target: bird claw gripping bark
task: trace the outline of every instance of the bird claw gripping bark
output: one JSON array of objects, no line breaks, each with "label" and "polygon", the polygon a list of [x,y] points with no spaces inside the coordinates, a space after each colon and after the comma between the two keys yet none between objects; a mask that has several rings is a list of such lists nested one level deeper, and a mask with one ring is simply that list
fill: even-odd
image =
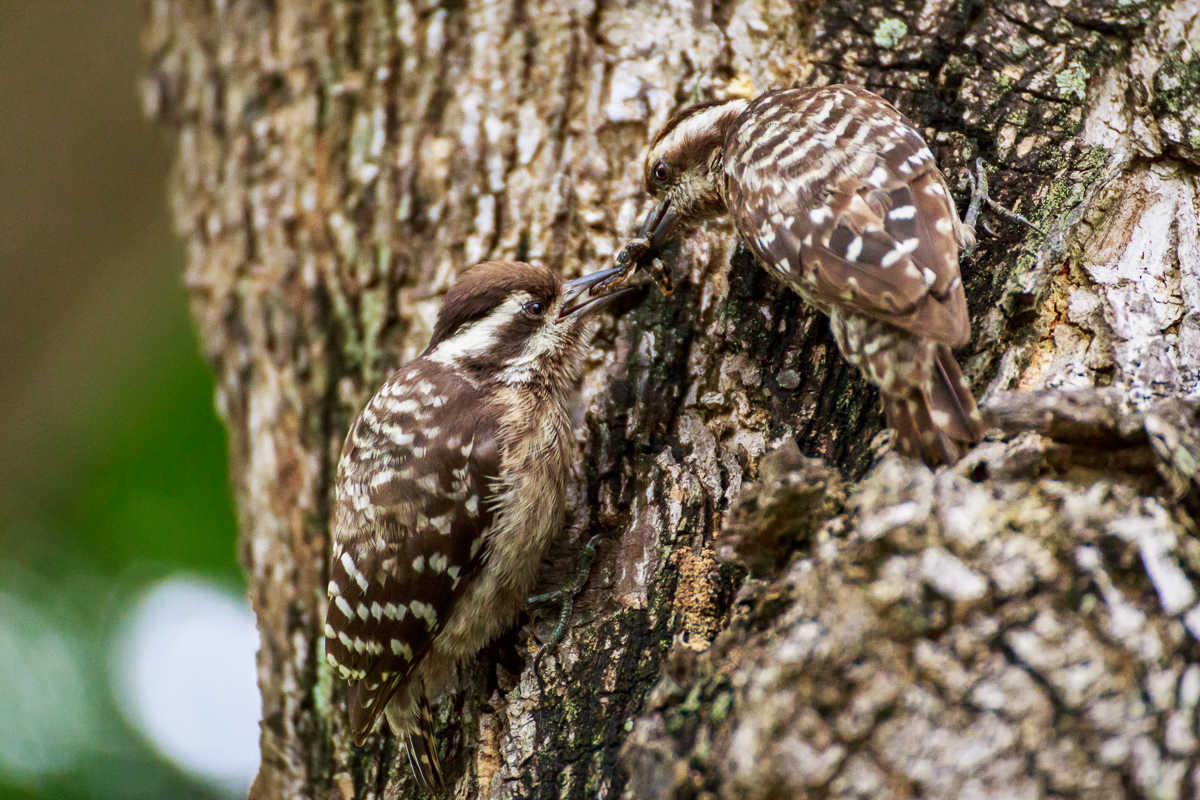
[{"label": "bird claw gripping bark", "polygon": [[[963,222],[969,229],[975,229],[981,206],[985,204],[990,210],[1007,219],[1023,224],[1044,237],[1044,231],[1023,216],[1001,205],[989,196],[987,177],[983,159],[977,157],[975,173],[968,172],[968,180],[972,193],[971,200]],[[994,236],[995,232],[985,222],[982,227],[990,234]]]},{"label": "bird claw gripping bark", "polygon": [[579,552],[572,581],[569,585],[557,590],[536,595],[529,598],[528,602],[530,606],[547,605],[555,602],[560,603],[559,617],[554,629],[535,655],[533,665],[534,673],[540,677],[539,668],[544,655],[555,648],[565,635],[574,605],[574,601],[589,578],[596,553],[596,545],[602,535],[598,534],[591,537]]}]

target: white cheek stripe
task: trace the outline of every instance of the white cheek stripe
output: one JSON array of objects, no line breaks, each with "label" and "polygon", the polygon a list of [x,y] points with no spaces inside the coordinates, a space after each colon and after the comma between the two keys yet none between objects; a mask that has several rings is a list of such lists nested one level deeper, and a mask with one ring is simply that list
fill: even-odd
[{"label": "white cheek stripe", "polygon": [[452,364],[463,359],[477,356],[491,349],[496,343],[500,328],[513,319],[525,303],[532,299],[527,293],[522,292],[509,298],[503,303],[492,310],[487,316],[468,325],[438,345],[427,357],[431,361],[446,364]]},{"label": "white cheek stripe", "polygon": [[[502,383],[515,384],[530,381],[538,370],[539,364],[550,354],[568,348],[570,335],[567,329],[573,324],[570,322],[562,323],[548,322],[530,338],[520,354],[506,362],[498,378]],[[552,312],[555,318],[558,314],[556,305]]]}]

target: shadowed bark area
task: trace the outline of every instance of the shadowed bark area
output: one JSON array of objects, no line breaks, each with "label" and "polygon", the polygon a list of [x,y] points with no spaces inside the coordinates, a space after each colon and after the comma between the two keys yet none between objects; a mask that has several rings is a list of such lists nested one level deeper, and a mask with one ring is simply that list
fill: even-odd
[{"label": "shadowed bark area", "polygon": [[1200,787],[1200,660],[1195,525],[1200,429],[1194,402],[1200,377],[1200,201],[1197,197],[1200,11],[1196,2],[1030,2],[610,4],[560,2],[433,3],[156,0],[148,6],[146,106],[178,139],[171,201],[191,256],[186,280],[230,436],[245,563],[262,636],[263,762],[254,797],[365,798],[416,795],[390,733],[352,747],[339,683],[321,657],[330,480],[347,426],[387,373],[425,347],[441,296],[459,270],[487,257],[540,260],[571,276],[606,267],[642,212],[641,158],[649,138],[680,104],[794,84],[853,82],[883,94],[922,128],[964,208],[967,169],[983,156],[997,200],[1036,221],[1045,237],[999,219],[962,267],[977,334],[958,357],[996,419],[996,433],[953,469],[934,472],[886,454],[875,393],[838,356],[826,323],[756,265],[725,223],[710,225],[671,254],[678,289],[600,326],[577,412],[580,452],[569,524],[542,577],[544,589],[569,583],[578,549],[595,535],[598,554],[563,641],[534,665],[558,614],[540,609],[463,670],[460,688],[437,706],[444,763],[458,797],[592,798],[1189,796]]}]

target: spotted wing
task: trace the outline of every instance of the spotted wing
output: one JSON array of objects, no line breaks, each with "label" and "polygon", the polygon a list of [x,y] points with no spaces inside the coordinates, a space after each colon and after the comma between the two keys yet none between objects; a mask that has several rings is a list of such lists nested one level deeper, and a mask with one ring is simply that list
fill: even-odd
[{"label": "spotted wing", "polygon": [[326,659],[349,681],[348,702],[353,737],[360,744],[374,727],[388,700],[416,669],[481,564],[485,552],[484,535],[494,519],[489,495],[499,478],[499,458],[493,425],[480,416],[482,399],[474,388],[441,366],[419,360],[401,371],[376,395],[350,429],[339,466],[326,628]]},{"label": "spotted wing", "polygon": [[966,235],[930,150],[908,120],[879,97],[851,86],[769,92],[749,106],[725,146],[725,169],[730,211],[740,231],[755,254],[805,297],[818,305],[847,307],[950,346],[961,346],[969,337],[969,324],[958,264],[958,244]]}]

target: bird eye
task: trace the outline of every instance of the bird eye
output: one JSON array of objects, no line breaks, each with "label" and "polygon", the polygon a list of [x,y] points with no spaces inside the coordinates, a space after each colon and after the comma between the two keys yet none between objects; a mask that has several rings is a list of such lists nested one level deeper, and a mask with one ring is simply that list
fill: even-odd
[{"label": "bird eye", "polygon": [[652,170],[652,176],[657,183],[661,184],[665,184],[670,176],[670,168],[663,160],[659,160],[655,164]]},{"label": "bird eye", "polygon": [[544,316],[546,308],[543,302],[534,300],[527,303],[523,306],[524,312],[534,317],[540,317]]}]

